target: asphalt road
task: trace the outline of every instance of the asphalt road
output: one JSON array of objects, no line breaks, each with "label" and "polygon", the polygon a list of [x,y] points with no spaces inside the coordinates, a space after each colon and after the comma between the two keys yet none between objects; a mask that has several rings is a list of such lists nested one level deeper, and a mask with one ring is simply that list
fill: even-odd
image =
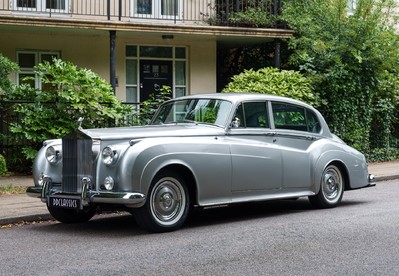
[{"label": "asphalt road", "polygon": [[344,193],[343,205],[335,209],[321,210],[312,209],[307,200],[283,201],[243,205],[194,212],[184,228],[176,232],[160,234],[149,234],[139,229],[130,215],[124,213],[118,214],[97,216],[88,223],[67,225],[52,221],[34,224],[22,225],[0,230],[0,275],[363,275],[399,275],[399,181],[379,182],[376,187]]}]

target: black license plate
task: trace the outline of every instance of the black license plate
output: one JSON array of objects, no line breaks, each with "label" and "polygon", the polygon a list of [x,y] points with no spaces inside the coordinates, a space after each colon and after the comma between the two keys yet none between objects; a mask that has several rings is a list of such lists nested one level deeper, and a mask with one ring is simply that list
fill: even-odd
[{"label": "black license plate", "polygon": [[80,199],[71,198],[55,197],[50,197],[49,200],[49,204],[48,202],[49,207],[61,208],[74,209],[79,209],[80,207]]}]

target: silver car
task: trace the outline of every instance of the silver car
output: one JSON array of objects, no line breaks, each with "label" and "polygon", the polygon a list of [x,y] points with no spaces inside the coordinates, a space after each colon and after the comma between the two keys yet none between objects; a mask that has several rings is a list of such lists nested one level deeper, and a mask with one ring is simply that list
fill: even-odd
[{"label": "silver car", "polygon": [[31,196],[41,198],[54,218],[64,223],[87,222],[97,211],[105,209],[127,210],[132,213],[140,226],[150,231],[161,232],[176,230],[183,225],[191,207],[204,207],[255,201],[307,197],[314,206],[320,208],[336,207],[341,202],[344,191],[374,186],[364,155],[346,144],[331,132],[321,114],[309,105],[289,98],[258,94],[220,93],[181,97],[161,104],[149,126],[135,127],[92,129],[79,129],[62,139],[45,141],[34,162],[33,171],[35,186],[28,188],[27,193]]}]

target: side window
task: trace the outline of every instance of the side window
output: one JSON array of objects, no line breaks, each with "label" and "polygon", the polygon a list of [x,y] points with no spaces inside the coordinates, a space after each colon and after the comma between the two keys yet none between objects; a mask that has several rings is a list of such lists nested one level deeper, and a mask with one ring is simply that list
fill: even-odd
[{"label": "side window", "polygon": [[308,131],[314,133],[318,133],[321,131],[321,127],[316,115],[312,111],[308,110],[307,111],[307,121]]},{"label": "side window", "polygon": [[274,124],[276,129],[286,129],[293,130],[306,131],[316,133],[320,132],[320,125],[315,114],[311,111],[303,107],[282,103],[272,103]]},{"label": "side window", "polygon": [[237,109],[234,120],[238,119],[240,123],[238,127],[243,128],[269,128],[270,126],[268,119],[267,106],[267,102],[247,102],[241,104]]}]

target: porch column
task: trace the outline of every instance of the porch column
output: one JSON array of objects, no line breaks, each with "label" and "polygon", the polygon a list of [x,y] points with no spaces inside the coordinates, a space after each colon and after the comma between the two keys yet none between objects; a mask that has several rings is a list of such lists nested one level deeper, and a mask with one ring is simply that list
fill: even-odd
[{"label": "porch column", "polygon": [[274,63],[274,67],[280,69],[281,67],[281,43],[278,39],[276,40],[275,41],[275,46]]},{"label": "porch column", "polygon": [[110,83],[115,94],[116,90],[116,32],[115,30],[111,30],[110,33]]}]

